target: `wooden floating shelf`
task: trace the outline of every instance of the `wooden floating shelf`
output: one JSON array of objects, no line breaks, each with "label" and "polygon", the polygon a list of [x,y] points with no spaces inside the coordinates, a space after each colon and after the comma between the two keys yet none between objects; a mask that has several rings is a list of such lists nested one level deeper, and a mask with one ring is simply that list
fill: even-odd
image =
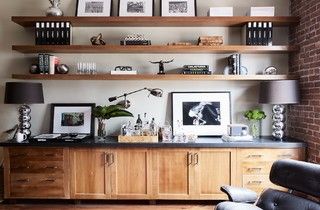
[{"label": "wooden floating shelf", "polygon": [[11,49],[23,53],[181,53],[185,54],[200,53],[215,53],[219,54],[232,53],[239,53],[254,54],[261,53],[259,54],[272,53],[287,53],[297,51],[300,49],[298,47],[290,46],[258,46],[236,45],[209,46],[199,46],[195,45],[189,46],[178,46],[156,45],[143,46],[141,45],[130,46],[110,45],[99,46],[85,45],[13,45]]},{"label": "wooden floating shelf", "polygon": [[106,74],[88,75],[66,74],[45,75],[41,74],[13,74],[12,77],[13,79],[30,80],[164,80],[162,81],[169,80],[191,80],[189,81],[195,80],[202,81],[200,80],[207,81],[257,81],[278,80],[293,79],[297,79],[297,76],[281,75],[188,75],[176,74],[154,75],[150,75],[146,74],[142,75],[114,75]]},{"label": "wooden floating shelf", "polygon": [[289,26],[296,25],[300,22],[298,17],[285,16],[271,17],[256,17],[244,16],[222,17],[204,17],[206,16],[198,17],[138,17],[77,17],[71,16],[55,17],[33,16],[13,16],[12,21],[24,27],[34,27],[36,22],[43,21],[67,21],[71,22],[74,27],[86,27],[90,26],[95,27],[103,26],[116,27],[124,27],[128,26],[141,27],[165,27],[169,26],[176,27],[196,27],[211,26],[236,27],[245,25],[248,22],[260,21],[273,22],[274,26]]}]

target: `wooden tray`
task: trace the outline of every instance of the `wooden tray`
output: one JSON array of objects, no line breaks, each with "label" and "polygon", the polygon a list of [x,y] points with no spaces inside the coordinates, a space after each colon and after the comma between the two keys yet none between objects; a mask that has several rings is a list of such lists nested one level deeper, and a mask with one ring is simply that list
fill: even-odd
[{"label": "wooden tray", "polygon": [[158,136],[123,136],[119,135],[118,138],[118,142],[123,143],[142,143],[146,142],[157,143],[158,141]]}]

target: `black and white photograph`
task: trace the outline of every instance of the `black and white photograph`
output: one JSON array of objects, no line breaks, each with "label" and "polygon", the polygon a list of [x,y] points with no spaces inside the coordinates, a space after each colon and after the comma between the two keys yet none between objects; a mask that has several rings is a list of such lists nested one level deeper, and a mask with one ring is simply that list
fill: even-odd
[{"label": "black and white photograph", "polygon": [[83,126],[84,124],[84,113],[82,112],[65,112],[61,114],[61,126]]},{"label": "black and white photograph", "polygon": [[102,16],[106,17],[111,16],[112,0],[77,0],[77,5],[76,16]]},{"label": "black and white photograph", "polygon": [[153,0],[119,0],[119,16],[153,16]]},{"label": "black and white photograph", "polygon": [[72,133],[79,134],[94,136],[94,124],[93,109],[96,105],[93,103],[56,103],[51,105],[51,133],[56,134],[68,134]]},{"label": "black and white photograph", "polygon": [[161,0],[161,16],[196,16],[196,0]]},{"label": "black and white photograph", "polygon": [[182,122],[183,129],[186,133],[191,134],[195,134],[199,136],[221,136],[227,132],[227,125],[231,123],[231,115],[230,92],[172,92],[172,107],[173,131],[175,131],[179,125],[179,122]]}]

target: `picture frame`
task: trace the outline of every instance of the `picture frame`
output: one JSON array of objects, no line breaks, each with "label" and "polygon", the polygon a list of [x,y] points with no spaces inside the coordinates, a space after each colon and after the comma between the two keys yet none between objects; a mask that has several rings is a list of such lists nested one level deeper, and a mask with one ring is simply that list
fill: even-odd
[{"label": "picture frame", "polygon": [[161,16],[167,17],[171,17],[188,16],[193,17],[197,16],[197,5],[196,0],[161,0],[161,7],[160,5],[161,11]]},{"label": "picture frame", "polygon": [[149,17],[154,15],[154,0],[119,0],[118,9],[118,15],[121,16],[128,17],[133,16],[142,16]]},{"label": "picture frame", "polygon": [[91,137],[95,136],[94,135],[95,127],[93,112],[94,107],[95,109],[95,103],[52,103],[51,106],[51,122],[50,129],[51,133],[56,134],[76,134],[87,135]]},{"label": "picture frame", "polygon": [[81,17],[107,17],[111,16],[112,12],[112,0],[77,0],[76,12],[76,16]]},{"label": "picture frame", "polygon": [[173,133],[175,134],[181,125],[183,130],[186,134],[194,134],[200,136],[221,136],[227,133],[227,125],[231,124],[231,92],[172,92],[172,111]]}]

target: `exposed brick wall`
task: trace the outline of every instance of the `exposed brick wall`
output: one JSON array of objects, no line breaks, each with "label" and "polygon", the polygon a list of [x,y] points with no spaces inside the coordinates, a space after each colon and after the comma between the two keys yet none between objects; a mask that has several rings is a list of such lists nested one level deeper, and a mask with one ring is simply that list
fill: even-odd
[{"label": "exposed brick wall", "polygon": [[308,143],[307,157],[310,162],[315,162],[320,163],[320,0],[291,0],[291,15],[300,17],[300,24],[290,30],[290,44],[299,46],[301,51],[290,55],[290,74],[294,74],[299,75],[302,99],[300,105],[289,106],[288,113],[288,132],[289,136],[301,139]]}]

